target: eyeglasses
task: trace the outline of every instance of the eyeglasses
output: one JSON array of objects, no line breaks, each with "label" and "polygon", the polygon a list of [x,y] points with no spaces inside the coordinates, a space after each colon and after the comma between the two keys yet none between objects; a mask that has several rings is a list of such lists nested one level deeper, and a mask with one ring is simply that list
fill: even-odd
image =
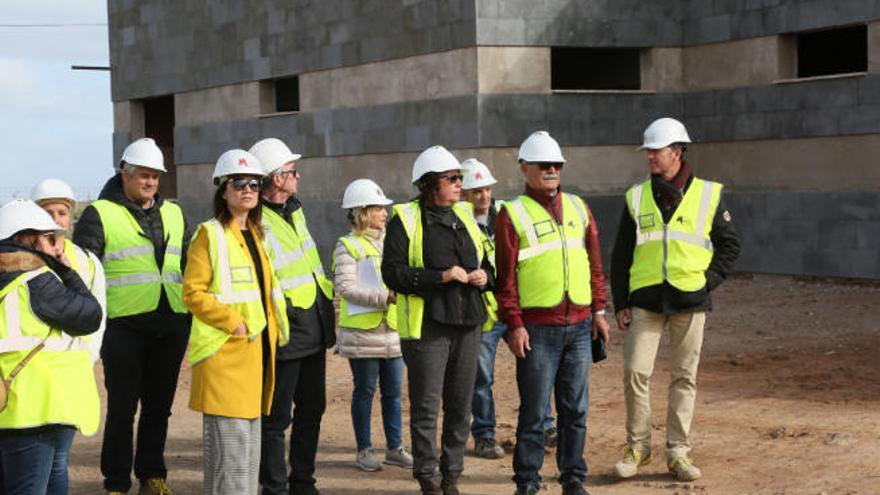
[{"label": "eyeglasses", "polygon": [[440,176],[441,179],[445,179],[451,183],[459,182],[463,181],[464,176],[461,174],[453,174],[455,175],[450,175]]},{"label": "eyeglasses", "polygon": [[297,169],[293,169],[289,170],[278,172],[278,175],[292,174],[293,176],[298,178],[302,176],[300,174]]},{"label": "eyeglasses", "polygon": [[239,179],[233,179],[229,181],[232,188],[237,191],[243,191],[246,187],[250,187],[251,191],[259,192],[261,189],[261,183],[259,179],[237,178]]},{"label": "eyeglasses", "polygon": [[552,168],[555,168],[557,170],[562,170],[563,166],[563,163],[536,163],[535,165],[538,167],[543,171],[548,171]]}]

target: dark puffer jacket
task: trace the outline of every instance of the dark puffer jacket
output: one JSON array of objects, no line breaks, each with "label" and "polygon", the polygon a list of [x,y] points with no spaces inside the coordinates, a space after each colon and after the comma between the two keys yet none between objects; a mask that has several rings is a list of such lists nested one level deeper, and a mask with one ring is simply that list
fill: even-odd
[{"label": "dark puffer jacket", "polygon": [[0,241],[0,289],[4,288],[25,272],[47,266],[55,273],[44,273],[28,281],[27,285],[30,295],[30,306],[35,315],[49,325],[59,329],[72,336],[88,335],[98,330],[103,316],[101,306],[75,271],[49,256],[22,245],[10,239]]}]

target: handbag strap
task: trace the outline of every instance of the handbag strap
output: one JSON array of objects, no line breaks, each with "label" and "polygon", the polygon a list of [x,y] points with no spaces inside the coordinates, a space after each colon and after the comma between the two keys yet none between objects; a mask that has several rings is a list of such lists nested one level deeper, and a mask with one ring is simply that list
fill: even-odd
[{"label": "handbag strap", "polygon": [[45,343],[48,335],[38,343],[35,347],[31,349],[25,357],[15,366],[8,376],[4,381],[9,387],[13,380],[21,371],[36,354],[45,347]]}]

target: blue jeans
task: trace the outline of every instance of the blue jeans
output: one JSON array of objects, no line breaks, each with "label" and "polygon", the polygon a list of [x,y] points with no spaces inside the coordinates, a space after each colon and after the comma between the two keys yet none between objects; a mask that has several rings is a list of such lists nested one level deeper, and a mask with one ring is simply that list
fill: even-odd
[{"label": "blue jeans", "polygon": [[551,393],[555,391],[558,431],[558,444],[556,454],[560,483],[577,482],[586,479],[587,467],[583,454],[586,440],[586,427],[589,398],[588,384],[590,368],[592,364],[591,343],[591,318],[578,323],[564,326],[526,325],[530,340],[531,351],[527,351],[525,359],[517,359],[517,381],[520,398],[520,405],[513,465],[515,474],[513,480],[519,485],[530,485],[540,487],[542,479],[539,473],[544,461],[544,431],[545,409]]},{"label": "blue jeans", "polygon": [[31,434],[13,434],[0,436],[0,493],[27,495],[67,495],[69,486],[67,469],[69,453],[76,430],[72,428],[59,426]]},{"label": "blue jeans", "polygon": [[351,412],[358,451],[372,447],[370,430],[372,405],[377,379],[380,387],[383,424],[387,448],[391,450],[400,447],[402,441],[401,406],[400,402],[403,373],[403,359],[399,357],[390,359],[374,358],[349,359],[354,381],[351,405]]},{"label": "blue jeans", "polygon": [[[492,388],[494,381],[494,367],[498,344],[506,332],[507,326],[498,321],[489,332],[482,333],[481,340],[481,345],[478,358],[478,366],[472,404],[472,414],[471,431],[474,439],[490,439],[495,437],[496,418]],[[554,427],[554,420],[549,397],[545,410],[544,431]]]}]

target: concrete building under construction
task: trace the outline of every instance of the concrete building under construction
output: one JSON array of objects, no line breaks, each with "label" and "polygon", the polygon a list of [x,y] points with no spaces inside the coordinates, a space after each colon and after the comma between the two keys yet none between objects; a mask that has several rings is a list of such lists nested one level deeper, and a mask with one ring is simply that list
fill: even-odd
[{"label": "concrete building under construction", "polygon": [[115,157],[131,139],[150,135],[163,146],[170,169],[162,193],[179,199],[193,222],[207,218],[213,187],[209,178],[216,158],[228,148],[247,148],[262,137],[279,137],[304,156],[298,166],[302,174],[300,198],[327,263],[330,244],[347,229],[340,203],[343,188],[356,177],[373,178],[396,200],[409,198],[416,192],[409,182],[412,161],[420,150],[441,143],[462,159],[473,156],[488,164],[499,180],[495,195],[510,198],[523,188],[515,158],[518,144],[534,130],[546,129],[559,141],[568,160],[563,179],[565,190],[582,194],[594,209],[606,251],[610,250],[623,206],[623,190],[646,174],[645,154],[635,151],[645,126],[659,116],[682,119],[695,142],[686,153],[697,174],[727,184],[727,200],[744,243],[738,270],[880,279],[880,2],[856,0],[264,0],[109,1]]}]

